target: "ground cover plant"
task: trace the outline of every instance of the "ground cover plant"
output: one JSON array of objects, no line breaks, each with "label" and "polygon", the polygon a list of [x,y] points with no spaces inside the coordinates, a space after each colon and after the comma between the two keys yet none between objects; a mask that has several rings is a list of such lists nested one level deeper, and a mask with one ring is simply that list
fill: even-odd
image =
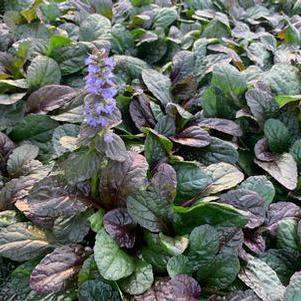
[{"label": "ground cover plant", "polygon": [[5,0],[0,2],[0,277],[0,300],[7,301],[171,301],[219,300],[236,301],[301,301],[301,187],[300,183],[301,163],[300,101],[301,97],[301,1],[219,0],[194,0],[182,1],[160,0],[68,0]]}]

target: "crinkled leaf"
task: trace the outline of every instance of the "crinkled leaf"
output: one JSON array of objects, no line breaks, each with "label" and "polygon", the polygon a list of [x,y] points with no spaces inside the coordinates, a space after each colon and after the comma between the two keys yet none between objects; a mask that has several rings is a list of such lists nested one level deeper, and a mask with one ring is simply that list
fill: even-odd
[{"label": "crinkled leaf", "polygon": [[103,219],[104,227],[110,235],[120,247],[128,248],[132,248],[134,246],[136,237],[136,224],[126,209],[122,208],[118,208],[110,211],[105,214]]},{"label": "crinkled leaf", "polygon": [[142,71],[142,78],[149,91],[160,101],[163,106],[167,106],[167,103],[171,103],[173,102],[172,97],[170,91],[171,87],[171,83],[170,79],[166,76],[155,70],[151,69],[146,69]]},{"label": "crinkled leaf", "polygon": [[240,265],[238,257],[234,254],[221,253],[214,257],[214,258],[211,262],[206,265],[202,266],[198,271],[197,276],[198,280],[207,288],[215,290],[222,289],[227,287],[234,281],[238,274],[240,269]]},{"label": "crinkled leaf", "polygon": [[43,227],[47,228],[52,226],[55,218],[62,216],[68,216],[82,212],[87,209],[88,199],[82,196],[82,194],[73,187],[69,187],[63,182],[54,176],[50,176],[37,183],[32,189],[27,197],[27,198],[16,201],[16,207],[35,223]]},{"label": "crinkled leaf", "polygon": [[296,301],[301,298],[301,274],[300,272],[296,272],[291,278],[288,286],[285,290],[284,297],[283,301]]},{"label": "crinkled leaf", "polygon": [[179,275],[183,275],[183,274],[191,276],[193,272],[193,265],[187,256],[180,254],[181,255],[174,256],[170,258],[167,264],[167,270],[170,277],[173,277]]},{"label": "crinkled leaf", "polygon": [[205,170],[206,174],[207,174],[211,177],[212,181],[212,182],[206,189],[204,193],[206,195],[215,194],[222,191],[229,189],[236,186],[238,184],[244,179],[244,175],[239,169],[232,165],[227,163],[221,162],[220,163],[212,164],[208,166]]},{"label": "crinkled leaf", "polygon": [[186,255],[190,260],[193,264],[193,268],[195,272],[200,266],[201,266],[212,260],[219,250],[220,243],[218,233],[215,228],[209,225],[204,225],[194,228],[190,234],[189,239],[189,246],[187,250]]},{"label": "crinkled leaf", "polygon": [[27,162],[34,159],[38,156],[39,150],[37,146],[29,144],[24,144],[14,149],[12,153],[10,155],[7,162],[7,169],[10,175],[16,176],[22,174],[22,170]]},{"label": "crinkled leaf", "polygon": [[212,181],[209,175],[208,175],[196,164],[192,162],[176,162],[173,166],[177,174],[177,200],[188,199],[201,192],[208,186],[210,185]]},{"label": "crinkled leaf", "polygon": [[258,160],[255,160],[255,163],[267,172],[276,180],[282,185],[289,190],[294,190],[297,186],[297,166],[291,154],[285,153],[281,155],[274,161],[270,162],[262,162]]},{"label": "crinkled leaf", "polygon": [[60,291],[66,287],[69,281],[75,277],[79,271],[84,260],[89,253],[89,249],[85,249],[82,245],[71,245],[69,246],[64,246],[56,248],[53,252],[44,257],[40,263],[36,266],[31,275],[30,280],[30,287],[34,290],[41,293]]},{"label": "crinkled leaf", "polygon": [[264,199],[266,207],[270,205],[270,204],[273,200],[276,192],[274,187],[271,181],[268,180],[266,176],[251,176],[241,183],[240,187],[243,188],[257,192],[260,196]]},{"label": "crinkled leaf", "polygon": [[279,301],[283,300],[284,289],[285,289],[274,270],[270,268],[267,264],[259,259],[255,258],[252,258],[248,260],[247,266],[243,268],[240,272],[239,277],[247,286],[254,290],[259,297],[264,300]]},{"label": "crinkled leaf", "polygon": [[43,56],[37,56],[31,63],[27,71],[27,82],[30,90],[34,91],[44,86],[54,84],[59,84],[61,79],[61,74],[59,66],[56,61],[50,58]]},{"label": "crinkled leaf", "polygon": [[165,163],[161,163],[163,164],[159,165],[154,174],[151,181],[153,187],[158,193],[159,191],[160,196],[164,198],[173,200],[176,195],[177,181],[176,172],[172,166]]},{"label": "crinkled leaf", "polygon": [[134,259],[124,251],[120,249],[116,242],[108,235],[104,229],[101,229],[96,236],[96,240],[94,248],[94,255],[97,266],[102,277],[108,280],[118,280],[122,278],[126,277],[132,274],[135,270],[135,266]]},{"label": "crinkled leaf", "polygon": [[292,219],[285,219],[281,221],[280,222],[278,226],[277,233],[276,239],[277,237],[277,246],[279,249],[283,249],[285,250],[298,252],[300,249],[300,244],[298,235],[297,230],[298,232],[298,224],[296,220]]},{"label": "crinkled leaf", "polygon": [[171,289],[174,297],[176,300],[180,300],[195,301],[199,300],[200,295],[201,291],[201,287],[200,286],[196,280],[190,276],[186,275],[177,275],[170,280]]},{"label": "crinkled leaf", "polygon": [[231,205],[239,209],[244,210],[249,214],[249,223],[245,226],[252,229],[259,226],[264,223],[265,218],[265,214],[264,203],[263,199],[257,192],[246,189],[238,189],[236,190],[227,192],[227,193],[222,195],[220,199],[221,202],[227,204]]},{"label": "crinkled leaf", "polygon": [[0,230],[0,255],[11,259],[17,261],[24,261],[41,255],[48,251],[52,248],[51,244],[45,232],[32,224],[28,222],[21,222],[12,224]]},{"label": "crinkled leaf", "polygon": [[132,218],[143,227],[153,232],[158,232],[162,230],[167,230],[171,213],[171,205],[168,200],[161,197],[159,193],[153,190],[142,190],[131,195],[127,198],[127,205],[128,211]]},{"label": "crinkled leaf", "polygon": [[118,283],[118,284],[123,291],[129,294],[134,295],[138,295],[143,293],[151,287],[153,283],[154,279],[153,275],[152,266],[144,261],[142,260],[137,260],[135,265],[135,269],[132,275],[128,276],[127,278],[121,279]]},{"label": "crinkled leaf", "polygon": [[116,207],[120,205],[124,205],[127,197],[132,194],[146,185],[146,173],[148,169],[148,164],[143,156],[134,152],[128,152],[128,158],[125,162],[110,161],[103,173],[101,178],[100,185],[100,190],[101,200],[103,204],[108,207]]}]

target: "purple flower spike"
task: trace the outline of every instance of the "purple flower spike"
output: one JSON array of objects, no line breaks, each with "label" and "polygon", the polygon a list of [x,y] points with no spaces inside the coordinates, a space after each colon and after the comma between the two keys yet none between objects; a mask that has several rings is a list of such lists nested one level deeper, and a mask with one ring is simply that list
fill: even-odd
[{"label": "purple flower spike", "polygon": [[114,79],[114,75],[113,71],[115,64],[113,58],[107,56],[106,52],[103,50],[89,56],[85,59],[85,63],[87,66],[88,74],[85,78],[86,83],[85,88],[89,95],[85,99],[85,121],[89,126],[94,127],[100,126],[104,128],[108,126],[109,121],[108,117],[112,115],[117,108],[115,99],[114,98],[118,92]]}]

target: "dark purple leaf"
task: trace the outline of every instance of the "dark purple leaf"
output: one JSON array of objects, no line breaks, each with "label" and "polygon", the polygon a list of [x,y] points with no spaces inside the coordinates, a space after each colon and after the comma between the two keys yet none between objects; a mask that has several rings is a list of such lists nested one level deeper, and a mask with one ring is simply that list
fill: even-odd
[{"label": "dark purple leaf", "polygon": [[225,228],[218,229],[218,234],[220,242],[220,251],[226,253],[224,252],[229,252],[233,253],[238,254],[240,250],[242,247],[244,239],[243,231],[241,229],[233,227],[223,227]]},{"label": "dark purple leaf", "polygon": [[250,231],[246,230],[244,233],[244,245],[245,245],[252,251],[257,254],[259,254],[265,251],[266,245],[265,239],[263,237],[259,232]]},{"label": "dark purple leaf", "polygon": [[148,169],[148,165],[144,156],[141,155],[134,152],[128,152],[128,158],[125,162],[110,161],[108,165],[104,171],[100,183],[100,190],[101,200],[104,205],[109,208],[125,206],[126,197],[144,187],[147,181],[146,174]]},{"label": "dark purple leaf", "polygon": [[173,85],[178,84],[176,83],[180,82],[185,79],[190,78],[194,71],[194,59],[195,61],[194,53],[189,51],[179,51],[174,56],[172,60],[172,63],[173,67],[170,76]]},{"label": "dark purple leaf", "polygon": [[264,223],[265,217],[264,199],[257,193],[253,191],[246,189],[238,189],[236,190],[227,192],[227,193],[222,195],[219,202],[232,205],[237,208],[243,210],[247,211],[250,215],[249,216],[249,221],[246,227],[251,229],[255,228],[259,226]]},{"label": "dark purple leaf", "polygon": [[173,167],[168,164],[164,163],[162,163],[156,170],[151,182],[156,191],[164,198],[170,199],[174,199],[174,198],[176,194],[177,180],[176,173]]},{"label": "dark purple leaf", "polygon": [[201,287],[200,286],[196,280],[190,276],[186,275],[178,275],[176,276],[170,280],[171,289],[173,294],[174,300],[183,301],[195,301],[199,300],[200,295],[201,291]]},{"label": "dark purple leaf", "polygon": [[0,153],[3,157],[7,157],[10,153],[15,147],[15,145],[13,141],[7,136],[3,133],[0,132]]},{"label": "dark purple leaf", "polygon": [[56,248],[53,252],[49,254],[36,266],[31,275],[30,280],[30,288],[40,293],[56,292],[65,289],[69,282],[74,279],[77,274],[80,270],[82,264],[85,259],[91,252],[90,250],[80,245],[73,245],[69,246],[64,246]]},{"label": "dark purple leaf", "polygon": [[82,196],[82,195],[76,188],[68,186],[55,176],[50,176],[35,184],[30,193],[26,198],[19,200],[15,203],[16,207],[35,223],[43,227],[48,228],[52,227],[55,219],[61,216],[68,216],[82,212],[86,210],[88,206],[88,199]]},{"label": "dark purple leaf", "polygon": [[48,85],[41,88],[30,95],[26,103],[26,113],[34,113],[45,114],[49,112],[59,108],[70,101],[77,95],[77,92],[72,88],[68,86],[58,85]]},{"label": "dark purple leaf", "polygon": [[209,145],[210,144],[211,138],[207,131],[204,130],[197,126],[192,126],[188,128],[187,128],[180,133],[170,139],[173,141],[182,145],[185,145],[193,147],[205,147]]},{"label": "dark purple leaf", "polygon": [[153,115],[150,107],[150,103],[149,99],[147,95],[143,93],[143,94],[138,95],[137,99],[135,99],[130,103],[129,110],[132,119],[138,129],[145,127],[153,128],[155,126],[156,122]]},{"label": "dark purple leaf", "polygon": [[283,154],[279,156],[272,162],[263,162],[258,160],[254,160],[254,162],[273,177],[277,181],[287,189],[290,190],[294,190],[297,188],[298,174],[297,165],[294,159],[291,154],[287,153],[283,153]]},{"label": "dark purple leaf", "polygon": [[290,202],[276,202],[278,203],[273,203],[269,206],[265,223],[265,226],[269,231],[272,235],[276,235],[278,227],[278,226],[283,219],[288,219],[286,218],[298,220],[301,216],[301,211],[300,207]]},{"label": "dark purple leaf", "polygon": [[268,146],[268,142],[266,138],[261,138],[263,139],[258,140],[254,147],[254,149],[255,155],[258,160],[265,161],[274,161],[276,157],[275,156],[275,155],[270,152],[269,151]]},{"label": "dark purple leaf", "polygon": [[125,208],[120,208],[109,211],[105,214],[103,222],[105,229],[110,235],[117,243],[120,247],[131,248],[134,246],[136,237],[136,227],[137,225],[129,214]]},{"label": "dark purple leaf", "polygon": [[239,137],[243,134],[241,129],[240,126],[233,121],[225,119],[217,118],[205,118],[207,119],[202,119],[197,122],[198,125],[204,128],[213,129],[230,135]]}]

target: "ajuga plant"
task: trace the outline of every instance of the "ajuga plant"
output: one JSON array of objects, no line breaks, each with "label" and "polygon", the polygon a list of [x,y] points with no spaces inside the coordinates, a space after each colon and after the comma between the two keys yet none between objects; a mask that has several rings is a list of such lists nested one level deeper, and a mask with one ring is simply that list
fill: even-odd
[{"label": "ajuga plant", "polygon": [[301,2],[288,0],[191,0],[185,1],[153,0],[2,0],[0,7],[0,301],[217,301],[301,301],[301,134],[300,129],[301,71]]}]

